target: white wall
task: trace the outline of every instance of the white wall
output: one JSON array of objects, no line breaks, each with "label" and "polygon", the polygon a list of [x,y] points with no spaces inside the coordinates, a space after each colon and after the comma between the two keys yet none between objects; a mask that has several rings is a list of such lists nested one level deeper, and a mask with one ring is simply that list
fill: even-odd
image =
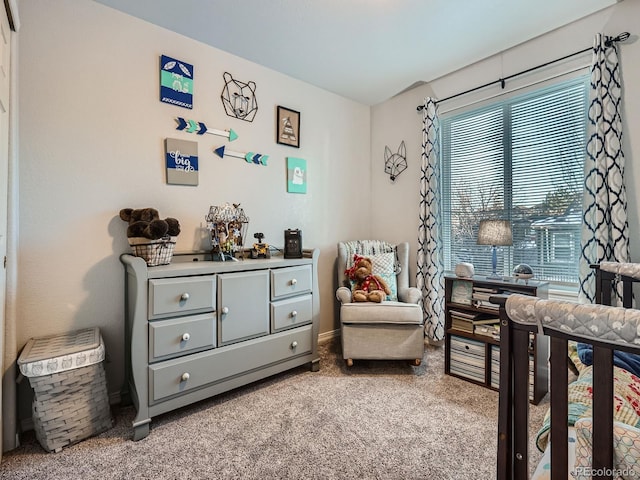
[{"label": "white wall", "polygon": [[[176,250],[210,248],[202,223],[210,205],[239,201],[250,218],[249,240],[257,230],[266,233],[265,241],[282,247],[284,228],[302,228],[304,248],[320,248],[321,333],[335,329],[334,306],[334,262],[338,240],[370,237],[369,209],[360,207],[357,212],[344,206],[370,204],[370,108],[364,106],[88,0],[32,0],[20,3],[22,26],[19,35],[19,279],[17,289],[18,349],[31,337],[93,326],[101,327],[109,358],[106,367],[111,392],[120,390],[124,372],[124,274],[118,256],[128,250],[124,224],[117,215],[121,207],[157,207],[162,217],[175,216],[183,226]],[[195,65],[194,110],[189,110],[159,102],[159,57],[164,54]],[[164,138],[198,140],[200,169],[198,187],[172,186],[165,184]],[[220,98],[225,70],[242,81],[256,81],[259,110],[252,124],[225,115]],[[212,148],[225,144],[225,138],[208,135],[201,137],[175,130],[177,116],[195,119],[217,129],[234,128],[240,138],[227,147],[237,151],[255,151],[270,155],[267,167],[252,165],[234,157],[215,157]],[[275,113],[277,104],[301,111],[301,149],[275,144]],[[309,178],[307,195],[286,193],[286,156],[306,158]]]},{"label": "white wall", "polygon": [[[444,98],[587,48],[592,46],[594,35],[599,32],[614,36],[626,30],[635,36],[630,41],[619,46],[624,89],[623,95],[624,149],[626,161],[625,177],[628,197],[631,253],[632,260],[640,261],[640,197],[636,191],[640,185],[640,169],[633,160],[640,159],[640,44],[637,18],[640,18],[640,0],[626,0],[597,13],[530,41],[402,94],[372,108],[371,124],[372,132],[372,187],[375,197],[372,221],[372,236],[393,235],[393,240],[404,236],[412,241],[412,252],[415,258],[417,239],[422,116],[416,112],[416,107],[422,104],[425,97]],[[384,148],[387,144],[394,152],[401,140],[406,142],[409,167],[393,184],[383,170]],[[515,88],[554,75],[567,67],[590,64],[590,53],[575,58],[563,65],[541,70],[508,83],[506,89]],[[439,104],[440,111],[445,111],[500,92],[500,86]],[[423,61],[429,61],[427,51]]]}]

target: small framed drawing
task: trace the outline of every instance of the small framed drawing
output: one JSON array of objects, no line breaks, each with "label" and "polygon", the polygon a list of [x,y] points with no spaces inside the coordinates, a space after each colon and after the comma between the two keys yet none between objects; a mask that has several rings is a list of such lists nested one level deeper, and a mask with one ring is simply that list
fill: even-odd
[{"label": "small framed drawing", "polygon": [[457,279],[452,282],[451,298],[451,302],[461,304],[467,305],[471,305],[472,301],[473,282],[468,280]]},{"label": "small framed drawing", "polygon": [[299,148],[300,146],[300,112],[281,106],[277,106],[277,118],[276,139],[277,143]]},{"label": "small framed drawing", "polygon": [[306,160],[293,157],[287,157],[287,193],[297,193],[306,194],[307,188],[307,167]]}]

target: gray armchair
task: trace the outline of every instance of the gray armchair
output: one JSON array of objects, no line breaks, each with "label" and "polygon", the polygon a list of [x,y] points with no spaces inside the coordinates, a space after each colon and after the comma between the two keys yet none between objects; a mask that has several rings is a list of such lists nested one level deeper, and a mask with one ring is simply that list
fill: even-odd
[{"label": "gray armchair", "polygon": [[[409,286],[409,244],[405,242],[394,246],[385,242],[373,241],[338,242],[338,263],[337,267],[338,285],[336,296],[340,304],[341,337],[343,356],[348,366],[353,366],[353,359],[398,360],[411,360],[414,365],[420,365],[424,352],[424,327],[422,309],[419,304],[422,297],[420,290]],[[350,264],[354,253],[369,257],[385,252],[395,252],[396,260],[399,270],[395,276],[397,287],[397,301],[385,301],[381,303],[365,302],[352,302],[350,283],[344,272]]]}]

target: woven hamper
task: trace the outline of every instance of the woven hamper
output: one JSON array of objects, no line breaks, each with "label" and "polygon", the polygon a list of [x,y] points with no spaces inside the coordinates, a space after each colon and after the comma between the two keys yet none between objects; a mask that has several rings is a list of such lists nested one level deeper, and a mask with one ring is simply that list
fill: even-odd
[{"label": "woven hamper", "polygon": [[66,334],[30,339],[23,350],[18,361],[21,373],[28,378],[34,391],[34,398],[32,406],[32,415],[36,437],[44,449],[50,452],[59,452],[63,447],[100,433],[112,427],[112,422],[103,362],[105,354],[104,345],[98,327],[76,331]]}]

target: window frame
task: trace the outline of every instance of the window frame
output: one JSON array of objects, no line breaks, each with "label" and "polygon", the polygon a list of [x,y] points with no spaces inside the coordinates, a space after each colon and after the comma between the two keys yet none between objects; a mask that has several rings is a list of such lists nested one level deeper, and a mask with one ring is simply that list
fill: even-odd
[{"label": "window frame", "polygon": [[[586,155],[586,139],[588,103],[589,73],[583,70],[572,78],[543,82],[535,88],[528,88],[525,93],[514,92],[492,97],[485,101],[475,102],[465,107],[455,109],[440,115],[441,177],[443,248],[445,270],[452,271],[454,267],[454,241],[452,227],[452,197],[453,191],[451,179],[451,135],[450,126],[452,121],[480,115],[497,109],[502,111],[503,163],[502,169],[504,200],[503,210],[510,220],[514,211],[513,196],[513,175],[512,138],[514,134],[511,123],[512,106],[556,92],[570,89],[582,84],[584,97],[583,112],[585,121],[582,135],[585,140],[583,150],[583,166]],[[546,247],[536,246],[536,255],[549,255],[553,264],[573,265],[575,259],[575,274],[578,272],[579,251],[576,252],[575,235],[580,233],[571,230],[564,233],[569,237],[567,246],[559,246],[555,237],[559,232],[550,232],[553,243]],[[500,269],[504,272],[504,276],[511,276],[516,245],[509,247],[501,247],[502,253],[498,258]],[[539,280],[548,281],[551,285],[570,290],[578,287],[578,282],[547,279],[542,276]],[[561,258],[557,258],[556,248],[569,249],[573,254],[571,260],[563,262]],[[584,194],[583,177],[579,178],[583,196]],[[479,270],[477,274],[484,274],[486,270]],[[527,230],[533,231],[530,224]],[[506,139],[504,132],[508,132]]]}]

